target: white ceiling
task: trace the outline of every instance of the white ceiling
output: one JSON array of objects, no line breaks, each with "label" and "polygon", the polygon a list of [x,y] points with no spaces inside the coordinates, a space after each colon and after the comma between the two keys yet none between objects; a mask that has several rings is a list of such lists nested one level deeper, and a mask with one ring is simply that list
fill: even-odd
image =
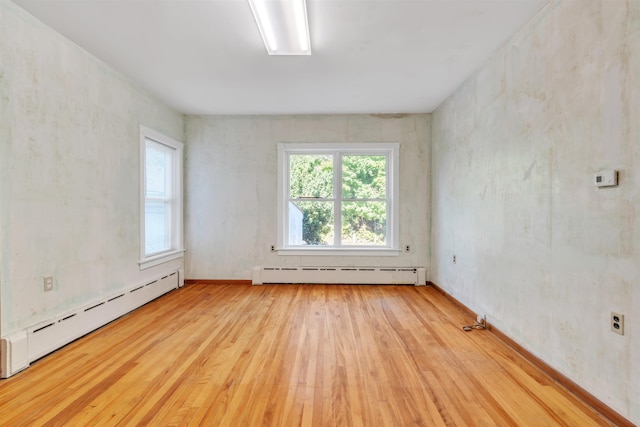
[{"label": "white ceiling", "polygon": [[431,112],[471,75],[491,54],[546,4],[549,0],[307,0],[313,55],[297,57],[267,56],[247,0],[13,0],[20,6],[97,57],[123,73],[163,101],[184,114],[294,114]]}]

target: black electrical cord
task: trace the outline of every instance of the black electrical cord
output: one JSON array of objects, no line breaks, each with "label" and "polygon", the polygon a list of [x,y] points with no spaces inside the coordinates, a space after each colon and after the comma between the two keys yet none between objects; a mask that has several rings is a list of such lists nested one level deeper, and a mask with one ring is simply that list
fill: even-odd
[{"label": "black electrical cord", "polygon": [[486,325],[485,324],[475,323],[474,325],[464,326],[461,328],[466,332],[471,331],[474,329],[486,329]]}]

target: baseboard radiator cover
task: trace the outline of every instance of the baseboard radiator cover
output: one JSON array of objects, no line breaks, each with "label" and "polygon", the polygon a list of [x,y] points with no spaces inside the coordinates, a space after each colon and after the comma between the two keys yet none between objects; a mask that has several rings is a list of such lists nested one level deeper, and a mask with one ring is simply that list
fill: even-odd
[{"label": "baseboard radiator cover", "polygon": [[420,286],[426,284],[426,269],[422,267],[318,267],[269,267],[255,266],[253,270],[252,284],[256,285],[267,284],[292,284],[297,283],[320,284],[404,284]]},{"label": "baseboard radiator cover", "polygon": [[181,287],[183,278],[179,271],[175,271],[168,274],[163,275],[154,280],[136,285],[105,298],[73,310],[67,311],[59,315],[25,329],[13,333],[2,338],[0,342],[2,356],[0,368],[2,378],[7,378],[27,368],[32,362],[95,330],[176,288]]}]

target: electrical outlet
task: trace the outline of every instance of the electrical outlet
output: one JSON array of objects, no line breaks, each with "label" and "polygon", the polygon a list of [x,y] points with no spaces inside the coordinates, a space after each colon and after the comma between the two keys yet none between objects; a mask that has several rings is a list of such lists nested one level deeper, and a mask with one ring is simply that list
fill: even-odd
[{"label": "electrical outlet", "polygon": [[410,245],[406,245],[405,248],[405,252],[410,252]]},{"label": "electrical outlet", "polygon": [[452,258],[453,265],[454,264],[456,264],[457,260],[457,258],[455,254],[454,254]]},{"label": "electrical outlet", "polygon": [[610,325],[611,331],[617,333],[621,335],[624,335],[624,315],[619,313],[614,312],[610,312]]},{"label": "electrical outlet", "polygon": [[482,314],[478,314],[477,317],[477,321],[476,319],[477,324],[481,325],[486,326],[486,315]]},{"label": "electrical outlet", "polygon": [[53,276],[48,276],[46,277],[44,277],[43,282],[44,291],[47,292],[52,291],[54,286]]},{"label": "electrical outlet", "polygon": [[270,250],[272,251],[270,252],[275,252],[275,245],[271,245]]}]

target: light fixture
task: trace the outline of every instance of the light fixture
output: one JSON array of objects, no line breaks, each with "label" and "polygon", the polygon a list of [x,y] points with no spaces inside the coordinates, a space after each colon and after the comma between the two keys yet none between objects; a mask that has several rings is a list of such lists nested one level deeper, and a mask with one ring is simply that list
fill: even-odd
[{"label": "light fixture", "polygon": [[311,50],[306,5],[306,0],[248,0],[261,35],[269,55],[311,55]]}]

